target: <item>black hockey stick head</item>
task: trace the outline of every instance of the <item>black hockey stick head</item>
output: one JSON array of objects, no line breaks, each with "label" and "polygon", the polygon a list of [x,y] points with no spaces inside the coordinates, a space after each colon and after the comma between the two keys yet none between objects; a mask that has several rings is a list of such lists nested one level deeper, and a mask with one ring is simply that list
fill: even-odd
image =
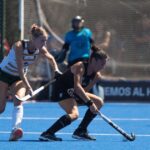
[{"label": "black hockey stick head", "polygon": [[130,133],[132,134],[125,137],[130,141],[134,141],[136,138],[135,134],[134,133]]}]

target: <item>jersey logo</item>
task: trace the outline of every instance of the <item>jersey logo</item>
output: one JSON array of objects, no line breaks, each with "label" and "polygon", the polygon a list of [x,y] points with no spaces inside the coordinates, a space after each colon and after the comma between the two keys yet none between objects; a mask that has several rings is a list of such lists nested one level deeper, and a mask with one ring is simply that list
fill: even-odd
[{"label": "jersey logo", "polygon": [[74,97],[74,90],[75,89],[71,88],[67,90],[67,93],[70,95],[68,96]]}]

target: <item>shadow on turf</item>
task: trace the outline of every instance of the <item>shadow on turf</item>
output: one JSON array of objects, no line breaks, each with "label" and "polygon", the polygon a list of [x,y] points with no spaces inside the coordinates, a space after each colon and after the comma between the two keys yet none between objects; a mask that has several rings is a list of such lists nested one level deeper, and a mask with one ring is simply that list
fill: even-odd
[{"label": "shadow on turf", "polygon": [[77,140],[71,139],[73,140],[69,140],[57,141],[47,141],[33,140],[20,140],[20,142],[41,142],[45,143],[50,142],[60,142],[58,143],[65,142],[92,142],[94,141],[90,141],[86,140],[88,141],[84,140]]},{"label": "shadow on turf", "polygon": [[15,142],[13,143],[18,142],[40,142],[44,143],[53,142],[60,142],[58,143],[65,142],[93,142],[95,141],[81,140],[77,140],[71,139],[73,140],[69,140],[57,141],[47,141],[33,140],[24,140],[14,141],[4,140],[0,140],[0,144],[2,142],[7,142],[12,143]]}]

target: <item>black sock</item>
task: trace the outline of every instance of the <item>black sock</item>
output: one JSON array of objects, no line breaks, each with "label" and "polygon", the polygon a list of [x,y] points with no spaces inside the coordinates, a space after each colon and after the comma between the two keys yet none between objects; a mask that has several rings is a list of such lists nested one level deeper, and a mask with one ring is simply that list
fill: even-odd
[{"label": "black sock", "polygon": [[46,132],[53,134],[59,130],[65,127],[70,124],[71,124],[71,120],[72,121],[70,116],[69,115],[65,115],[63,116],[56,121]]},{"label": "black sock", "polygon": [[90,110],[89,108],[85,114],[84,118],[83,119],[78,127],[78,129],[81,129],[86,130],[88,126],[91,122],[96,116],[98,114],[93,114]]}]

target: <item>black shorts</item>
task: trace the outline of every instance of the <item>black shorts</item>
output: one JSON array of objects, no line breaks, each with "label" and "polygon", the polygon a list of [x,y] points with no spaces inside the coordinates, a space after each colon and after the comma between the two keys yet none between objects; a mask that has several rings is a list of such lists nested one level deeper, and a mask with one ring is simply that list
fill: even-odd
[{"label": "black shorts", "polygon": [[65,99],[71,98],[71,97],[67,92],[67,88],[65,88],[61,86],[57,83],[57,81],[53,84],[52,88],[53,86],[52,91],[52,98],[51,96],[52,101],[57,102],[61,101]]},{"label": "black shorts", "polygon": [[[58,84],[57,85],[57,80],[54,85],[53,83],[52,97],[51,98],[53,102],[58,102],[62,101],[66,99],[73,98],[73,97],[68,94],[68,90],[73,88],[66,88],[64,85],[63,87]],[[79,98],[74,98],[79,105],[84,105],[84,102],[83,101],[78,99]]]},{"label": "black shorts", "polygon": [[0,69],[0,81],[2,81],[6,83],[10,86],[17,81],[20,81],[22,79],[18,76],[14,76],[7,73]]}]

